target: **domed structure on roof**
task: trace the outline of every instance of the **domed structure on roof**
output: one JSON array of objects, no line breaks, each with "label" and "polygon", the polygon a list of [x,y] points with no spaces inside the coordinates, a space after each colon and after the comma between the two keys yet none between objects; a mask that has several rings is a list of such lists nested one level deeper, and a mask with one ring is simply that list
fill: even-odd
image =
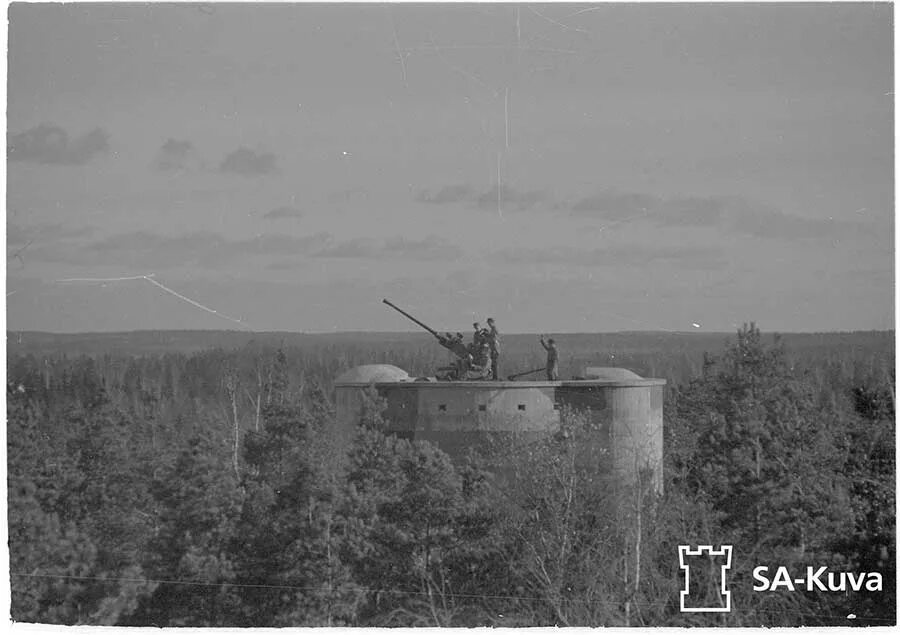
[{"label": "domed structure on roof", "polygon": [[639,375],[627,369],[616,367],[586,367],[584,373],[584,378],[589,380],[610,381],[624,381],[636,379],[642,379]]},{"label": "domed structure on roof", "polygon": [[398,367],[387,364],[371,364],[369,365],[363,365],[352,368],[340,375],[335,381],[335,385],[348,384],[366,384],[386,382],[397,382],[410,381],[411,379],[406,371]]}]

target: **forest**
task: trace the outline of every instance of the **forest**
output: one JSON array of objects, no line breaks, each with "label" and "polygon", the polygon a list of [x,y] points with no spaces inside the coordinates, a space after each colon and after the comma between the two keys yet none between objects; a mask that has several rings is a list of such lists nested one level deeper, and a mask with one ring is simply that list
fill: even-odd
[{"label": "forest", "polygon": [[[446,353],[426,338],[306,340],[247,338],[235,346],[188,350],[54,350],[45,343],[31,350],[10,332],[7,365],[7,442],[11,617],[18,622],[135,626],[883,626],[895,624],[895,372],[892,333],[795,337],[764,335],[751,323],[703,350],[672,335],[626,347],[622,338],[583,335],[583,344],[560,337],[563,376],[573,376],[583,364],[617,366],[666,379],[664,490],[611,488],[596,465],[579,452],[590,423],[579,411],[565,411],[559,433],[509,451],[510,472],[502,484],[477,452],[456,461],[426,442],[398,439],[384,432],[383,405],[373,391],[349,448],[330,435],[334,416],[332,379],[357,364],[383,362],[423,375],[446,362]],[[677,545],[733,545],[730,613],[682,613],[678,596],[684,585]],[[752,590],[756,565],[800,571],[823,566],[834,572],[880,572],[882,590]],[[526,339],[504,351],[503,375],[540,364],[540,357]],[[715,579],[694,590],[716,602]]]}]

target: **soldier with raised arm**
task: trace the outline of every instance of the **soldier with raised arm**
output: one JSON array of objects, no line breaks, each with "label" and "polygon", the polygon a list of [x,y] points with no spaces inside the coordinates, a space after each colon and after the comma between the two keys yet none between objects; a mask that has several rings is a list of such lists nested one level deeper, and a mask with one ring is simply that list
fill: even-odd
[{"label": "soldier with raised arm", "polygon": [[487,338],[490,348],[491,372],[491,379],[495,381],[499,380],[499,363],[500,341],[499,333],[497,329],[493,318],[487,318],[488,329]]},{"label": "soldier with raised arm", "polygon": [[555,343],[555,341],[552,337],[545,342],[543,334],[540,338],[541,345],[547,352],[546,369],[546,373],[548,381],[557,381],[559,378],[559,367],[558,350]]}]

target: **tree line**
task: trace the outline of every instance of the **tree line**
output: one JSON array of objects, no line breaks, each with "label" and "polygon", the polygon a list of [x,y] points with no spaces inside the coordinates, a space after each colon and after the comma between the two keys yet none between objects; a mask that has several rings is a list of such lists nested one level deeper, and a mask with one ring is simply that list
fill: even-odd
[{"label": "tree line", "polygon": [[[754,325],[743,327],[721,355],[705,357],[683,380],[671,382],[665,399],[665,490],[614,484],[588,451],[592,421],[581,412],[563,411],[560,431],[536,442],[506,447],[501,470],[477,453],[453,460],[428,442],[399,439],[386,433],[382,402],[372,392],[350,445],[334,437],[331,379],[362,360],[336,348],[328,358],[260,348],[140,357],[15,357],[8,360],[8,490],[12,619],[19,621],[71,624],[182,626],[474,626],[885,625],[895,623],[894,365],[842,365],[831,358],[800,367],[777,339],[767,341]],[[678,596],[684,584],[676,547],[682,544],[734,544],[731,614],[680,613]],[[882,591],[753,591],[753,566],[881,572]],[[414,370],[434,362],[429,353],[402,360],[384,350],[380,359]],[[712,579],[699,592],[714,601],[718,591]]]}]

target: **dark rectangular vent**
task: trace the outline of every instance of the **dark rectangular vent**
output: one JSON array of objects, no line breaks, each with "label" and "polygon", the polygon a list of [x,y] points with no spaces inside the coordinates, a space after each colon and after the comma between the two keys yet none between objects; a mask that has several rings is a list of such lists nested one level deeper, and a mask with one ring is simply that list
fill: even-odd
[{"label": "dark rectangular vent", "polygon": [[523,411],[527,410],[526,409],[526,405],[524,404],[518,404],[518,410]]},{"label": "dark rectangular vent", "polygon": [[447,409],[447,405],[445,404],[439,404],[438,406],[438,410],[441,411],[446,411]]},{"label": "dark rectangular vent", "polygon": [[483,404],[478,406],[478,410],[484,412],[482,411],[486,411],[486,405]]}]

